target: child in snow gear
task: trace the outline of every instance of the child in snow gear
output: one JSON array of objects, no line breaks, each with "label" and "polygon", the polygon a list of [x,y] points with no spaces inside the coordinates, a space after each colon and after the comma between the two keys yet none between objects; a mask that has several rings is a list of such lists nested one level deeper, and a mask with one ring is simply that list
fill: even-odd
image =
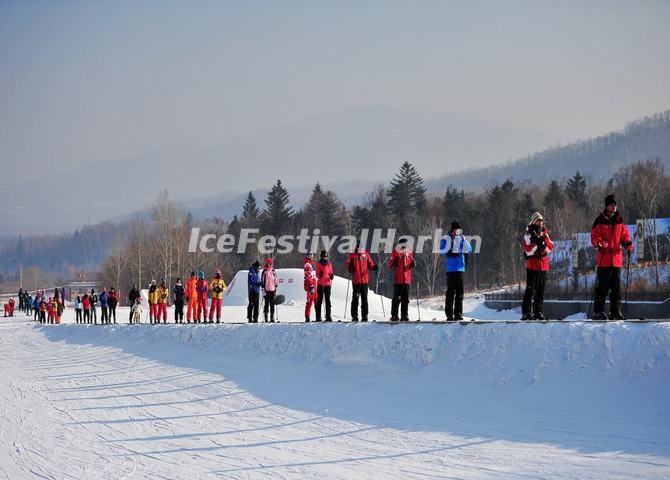
[{"label": "child in snow gear", "polygon": [[54,324],[55,318],[55,304],[53,298],[54,297],[49,297],[48,302],[46,306],[47,315],[49,324]]},{"label": "child in snow gear", "polygon": [[325,300],[325,322],[332,322],[331,311],[331,293],[332,281],[334,277],[334,273],[332,264],[328,259],[328,254],[326,250],[322,250],[320,255],[320,259],[316,266],[317,286],[317,298],[315,306],[316,316],[316,321],[321,322],[321,309],[324,298]]},{"label": "child in snow gear", "polygon": [[608,195],[605,199],[605,209],[594,221],[591,231],[591,241],[596,250],[597,273],[594,304],[594,319],[603,320],[608,318],[605,314],[605,299],[609,291],[610,308],[609,319],[614,320],[620,320],[624,318],[620,310],[621,297],[620,292],[620,274],[623,263],[622,247],[629,251],[633,251],[633,246],[628,228],[624,222],[623,218],[617,210],[617,203],[614,195]]},{"label": "child in snow gear", "polygon": [[355,322],[358,321],[358,306],[360,297],[361,309],[361,321],[368,322],[368,296],[369,274],[369,270],[376,270],[376,267],[369,253],[356,242],[356,246],[353,252],[349,253],[345,262],[345,266],[352,279],[351,321]]},{"label": "child in snow gear", "polygon": [[44,297],[44,294],[40,302],[40,323],[41,323],[45,324],[47,320],[46,321],[47,306],[47,302]]},{"label": "child in snow gear", "polygon": [[207,299],[209,288],[209,284],[205,278],[205,274],[203,271],[199,271],[198,276],[199,277],[196,283],[197,312],[197,318],[194,318],[194,322],[198,323],[207,321]]},{"label": "child in snow gear", "polygon": [[132,323],[133,318],[133,314],[132,310],[137,300],[141,298],[141,295],[135,283],[133,283],[132,286],[131,290],[129,291],[128,298],[130,309],[131,311],[129,315],[129,323]]},{"label": "child in snow gear", "polygon": [[116,309],[118,302],[118,297],[117,293],[113,287],[109,291],[107,300],[109,311],[109,320],[116,324]]},{"label": "child in snow gear", "polygon": [[154,320],[157,316],[157,300],[158,302],[157,293],[157,287],[156,280],[152,279],[148,291],[149,316],[150,323],[154,324]]},{"label": "child in snow gear", "polygon": [[526,271],[527,275],[526,286],[523,299],[521,320],[544,320],[543,305],[544,293],[549,262],[548,255],[553,249],[553,244],[544,225],[544,220],[540,212],[534,212],[523,236],[522,244],[526,261]]},{"label": "child in snow gear", "polygon": [[186,283],[185,291],[185,295],[187,304],[187,312],[186,316],[188,324],[193,319],[195,321],[197,310],[198,299],[197,290],[197,282],[196,273],[192,271],[189,278]]},{"label": "child in snow gear", "polygon": [[315,302],[316,298],[317,279],[311,263],[309,262],[304,264],[304,289],[306,293],[305,316],[305,322],[309,322],[311,314],[311,309]]},{"label": "child in snow gear", "polygon": [[131,323],[139,324],[140,323],[142,311],[141,300],[140,298],[137,298],[134,305],[132,306],[131,311]]},{"label": "child in snow gear", "polygon": [[388,266],[394,270],[394,288],[391,311],[391,321],[398,321],[398,308],[400,305],[401,314],[400,321],[409,321],[408,315],[409,295],[409,288],[411,284],[412,275],[411,270],[415,265],[414,253],[407,246],[407,238],[401,238],[398,244],[394,249],[388,262]]},{"label": "child in snow gear", "polygon": [[184,312],[183,314],[185,294],[185,289],[181,283],[180,278],[177,278],[176,284],[173,288],[173,300],[175,308],[174,314],[175,318],[175,323],[183,323]]},{"label": "child in snow gear", "polygon": [[464,236],[462,228],[458,222],[454,220],[451,224],[448,237],[442,239],[440,245],[440,252],[446,256],[445,264],[447,285],[445,297],[445,313],[447,321],[462,320],[464,288],[463,287],[463,275],[465,271],[467,261],[467,257],[472,251],[472,246]]},{"label": "child in snow gear", "polygon": [[223,280],[221,272],[217,269],[210,285],[211,293],[211,304],[209,316],[209,323],[212,323],[215,311],[216,309],[216,323],[220,323],[223,295],[227,288],[225,281]]},{"label": "child in snow gear", "polygon": [[161,316],[163,319],[163,324],[167,323],[167,300],[169,295],[169,291],[167,286],[165,280],[162,280],[160,285],[156,291],[156,300],[157,298],[156,310],[155,323],[160,323]]},{"label": "child in snow gear", "polygon": [[275,311],[275,304],[274,300],[276,295],[278,282],[275,269],[274,268],[274,263],[272,258],[267,258],[264,265],[261,279],[262,287],[264,291],[264,306],[263,310],[264,316],[264,321],[268,323],[268,311],[269,309],[270,316],[269,321],[274,323]]},{"label": "child in snow gear", "polygon": [[261,275],[259,271],[260,262],[256,260],[249,269],[247,278],[248,290],[248,296],[247,319],[249,323],[257,323],[259,314],[260,292],[262,284],[261,279]]}]

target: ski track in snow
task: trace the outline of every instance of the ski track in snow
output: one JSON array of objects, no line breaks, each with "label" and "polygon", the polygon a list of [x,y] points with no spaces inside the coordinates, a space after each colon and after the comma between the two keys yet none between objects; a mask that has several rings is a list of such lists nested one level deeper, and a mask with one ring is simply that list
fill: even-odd
[{"label": "ski track in snow", "polygon": [[[62,479],[300,478],[505,479],[666,479],[670,477],[670,376],[670,325],[457,325],[325,325],[127,326],[39,326],[20,314],[13,319],[0,319],[0,360],[3,365],[0,388],[0,477],[8,479],[35,478]],[[283,316],[300,318],[300,307],[283,307]],[[540,332],[548,332],[556,338],[541,341]],[[120,309],[119,319],[126,320],[128,310]],[[64,321],[71,322],[69,309]]]}]

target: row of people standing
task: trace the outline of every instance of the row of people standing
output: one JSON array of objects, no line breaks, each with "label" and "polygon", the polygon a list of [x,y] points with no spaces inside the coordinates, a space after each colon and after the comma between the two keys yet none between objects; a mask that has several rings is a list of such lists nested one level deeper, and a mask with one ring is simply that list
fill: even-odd
[{"label": "row of people standing", "polygon": [[116,311],[119,301],[119,297],[117,291],[112,287],[108,290],[104,287],[99,295],[96,294],[94,289],[83,295],[79,295],[74,299],[75,323],[88,323],[97,324],[97,307],[100,306],[100,323],[103,324],[117,323]]}]

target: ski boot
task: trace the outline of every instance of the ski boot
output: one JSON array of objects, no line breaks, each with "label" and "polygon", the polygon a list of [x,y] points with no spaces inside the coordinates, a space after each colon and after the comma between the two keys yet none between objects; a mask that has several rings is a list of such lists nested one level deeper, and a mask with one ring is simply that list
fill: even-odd
[{"label": "ski boot", "polygon": [[545,319],[545,318],[542,312],[539,312],[538,314],[537,312],[533,318],[533,319],[539,321],[544,321]]},{"label": "ski boot", "polygon": [[626,320],[626,317],[622,314],[619,312],[610,312],[610,314],[608,318],[610,320],[616,321],[621,320]]},{"label": "ski boot", "polygon": [[606,320],[608,319],[606,314],[604,312],[600,312],[594,314],[593,320],[597,320],[599,321]]},{"label": "ski boot", "polygon": [[454,318],[456,322],[457,321],[462,321],[463,319],[462,315],[458,314],[456,314]]}]

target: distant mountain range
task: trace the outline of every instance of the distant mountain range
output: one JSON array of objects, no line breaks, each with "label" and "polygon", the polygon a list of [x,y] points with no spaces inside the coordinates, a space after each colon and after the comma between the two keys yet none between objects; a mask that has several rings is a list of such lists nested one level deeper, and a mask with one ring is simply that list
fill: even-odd
[{"label": "distant mountain range", "polygon": [[[670,110],[631,122],[621,130],[594,138],[548,148],[527,156],[523,152],[535,150],[559,141],[546,134],[519,129],[449,113],[376,108],[333,113],[239,139],[218,147],[203,149],[173,149],[151,152],[136,158],[107,161],[74,171],[57,173],[26,185],[13,185],[0,192],[0,234],[13,235],[72,231],[75,225],[96,224],[108,219],[121,221],[150,205],[158,192],[166,187],[196,217],[219,216],[228,219],[240,213],[248,191],[253,190],[261,207],[267,190],[279,178],[288,186],[293,206],[299,208],[306,202],[316,181],[336,192],[346,205],[360,203],[376,183],[388,183],[404,160],[411,160],[425,178],[429,192],[441,193],[450,185],[466,189],[478,189],[509,178],[539,182],[549,179],[570,177],[577,170],[596,181],[609,179],[618,168],[642,159],[660,158],[670,170]],[[461,164],[472,168],[458,170]]]},{"label": "distant mountain range", "polygon": [[[309,191],[317,180],[327,186],[341,185],[343,193],[349,183],[363,195],[367,186],[390,179],[403,161],[408,160],[414,163],[424,176],[435,176],[460,169],[462,165],[481,166],[498,163],[556,143],[562,139],[554,135],[451,113],[391,108],[357,108],[322,115],[239,138],[211,148],[173,148],[154,151],[132,158],[110,159],[79,168],[63,169],[57,165],[41,179],[37,175],[29,184],[6,185],[0,193],[0,233],[22,233],[14,229],[23,225],[34,231],[60,225],[93,224],[143,209],[150,204],[160,190],[167,188],[174,199],[201,199],[218,196],[224,202],[213,202],[212,198],[193,205],[193,209],[211,213],[233,197],[245,195],[249,190],[269,188],[279,177],[297,199],[304,197],[299,190]],[[231,210],[224,208],[216,214],[229,217]]]},{"label": "distant mountain range", "polygon": [[550,179],[571,177],[577,170],[597,181],[608,181],[620,167],[642,160],[659,158],[670,172],[670,109],[649,117],[629,123],[621,130],[591,139],[581,140],[567,145],[550,148],[517,160],[486,168],[473,168],[431,179],[427,183],[430,191],[444,191],[449,184],[466,189],[477,189],[509,178],[542,182]]}]

